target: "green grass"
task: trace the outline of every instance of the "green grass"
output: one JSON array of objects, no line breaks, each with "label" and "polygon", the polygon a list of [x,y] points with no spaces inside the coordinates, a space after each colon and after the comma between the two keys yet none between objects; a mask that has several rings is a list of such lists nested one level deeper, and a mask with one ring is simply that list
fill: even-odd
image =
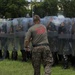
[{"label": "green grass", "polygon": [[[0,61],[0,75],[33,75],[33,68],[31,62],[32,61],[25,62],[21,62],[21,57],[20,55],[17,61],[12,61],[11,59],[7,60]],[[75,75],[75,71],[71,66],[70,68],[65,70],[66,69],[61,69],[63,68],[59,65],[60,66],[52,67],[52,75]],[[41,75],[44,75],[44,70],[42,66],[41,69]]]},{"label": "green grass", "polygon": [[[33,75],[33,68],[30,61],[26,62],[17,61],[7,60],[2,60],[4,61],[0,61],[0,75]],[[61,68],[63,67],[59,66],[55,66],[57,67],[52,67],[52,75],[75,75],[75,71],[71,66],[70,68],[65,70]],[[44,75],[44,70],[42,66],[41,71],[41,75]]]},{"label": "green grass", "polygon": [[28,62],[24,63],[26,62],[17,61],[7,60],[3,60],[5,61],[0,61],[0,75],[33,75],[33,69],[31,63],[32,62]]}]

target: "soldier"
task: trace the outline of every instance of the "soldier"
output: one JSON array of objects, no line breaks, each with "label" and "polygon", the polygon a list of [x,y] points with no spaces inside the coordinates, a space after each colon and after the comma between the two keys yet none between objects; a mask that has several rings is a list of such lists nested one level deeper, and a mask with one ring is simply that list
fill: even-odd
[{"label": "soldier", "polygon": [[50,49],[48,45],[49,45],[47,37],[47,33],[46,28],[44,25],[40,24],[40,17],[37,15],[36,14],[33,18],[34,26],[33,26],[30,28],[29,29],[26,36],[25,41],[25,46],[26,50],[28,50],[28,46],[31,39],[31,41],[33,46],[32,55],[32,63],[34,70],[34,75],[40,75],[40,72],[41,60],[43,60],[43,64],[45,69],[45,75],[51,75],[51,66],[53,61],[52,56]]},{"label": "soldier", "polygon": [[[53,61],[53,66],[57,65],[58,63],[57,50],[57,42],[58,40],[56,36],[50,37],[49,35],[48,37],[49,45],[53,56],[54,62]],[[57,32],[56,27],[52,21],[53,21],[53,18],[51,16],[49,24],[47,25],[47,29],[48,33],[51,32]],[[47,34],[50,35],[52,36],[52,34]]]}]

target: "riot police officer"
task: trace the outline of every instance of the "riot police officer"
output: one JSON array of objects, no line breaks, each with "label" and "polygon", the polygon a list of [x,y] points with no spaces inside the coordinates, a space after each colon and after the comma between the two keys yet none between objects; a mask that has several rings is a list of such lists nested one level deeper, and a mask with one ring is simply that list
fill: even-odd
[{"label": "riot police officer", "polygon": [[[9,56],[8,45],[8,39],[5,35],[5,37],[2,37],[1,40],[1,44],[3,51],[3,59],[8,58],[9,60]],[[2,33],[4,34],[8,33],[7,26],[7,21],[4,21],[2,27]]]},{"label": "riot police officer", "polygon": [[10,30],[12,30],[9,32],[13,34],[13,38],[11,39],[13,48],[12,55],[12,60],[17,60],[18,56],[18,51],[17,53],[18,48],[18,44],[16,35],[18,24],[18,23],[17,19],[14,19],[10,22],[12,22]]},{"label": "riot police officer", "polygon": [[26,51],[24,45],[24,43],[25,35],[29,27],[30,27],[28,22],[29,18],[25,18],[17,20],[19,21],[18,28],[19,37],[17,38],[19,38],[20,50],[22,54],[22,61],[25,61],[23,62],[27,61],[27,58],[28,60],[31,56],[30,51]]},{"label": "riot police officer", "polygon": [[[18,32],[20,33],[19,35],[19,39],[20,48],[22,55],[22,61],[25,61],[23,62],[27,61],[27,53],[24,47],[24,45],[25,33],[26,33],[28,29],[28,25],[27,27],[28,23],[28,22],[27,18],[25,18],[20,21],[19,19]],[[20,35],[21,34],[22,34],[24,35]]]},{"label": "riot police officer", "polygon": [[[59,49],[58,54],[61,55],[63,64],[63,68],[66,69],[68,68],[68,54],[69,56],[71,52],[70,51],[70,46],[69,41],[70,43],[70,37],[69,39],[70,35],[68,37],[66,36],[69,32],[68,31],[68,27],[67,29],[64,22],[63,21],[58,29],[58,34],[62,34],[59,36]],[[66,35],[65,36],[65,34],[66,34]],[[62,37],[62,35],[63,35],[63,36]]]},{"label": "riot police officer", "polygon": [[73,19],[72,22],[72,36],[73,34],[72,41],[72,55],[71,62],[73,67],[75,68],[75,19]]},{"label": "riot police officer", "polygon": [[[0,59],[2,59],[2,54],[1,43],[1,36],[0,38]],[[0,25],[0,27],[0,34],[2,30],[1,27]]]},{"label": "riot police officer", "polygon": [[[51,16],[49,24],[47,26],[47,30],[49,34],[47,35],[52,35],[51,36],[52,37],[49,36],[48,37],[49,44],[53,57],[54,60],[53,65],[54,66],[58,64],[58,59],[57,55],[58,57],[57,52],[57,40],[58,42],[57,36],[53,36],[53,38],[52,36],[55,32],[56,35],[57,32],[55,24],[51,21],[53,21],[53,18]],[[51,34],[49,33],[54,32]]]}]

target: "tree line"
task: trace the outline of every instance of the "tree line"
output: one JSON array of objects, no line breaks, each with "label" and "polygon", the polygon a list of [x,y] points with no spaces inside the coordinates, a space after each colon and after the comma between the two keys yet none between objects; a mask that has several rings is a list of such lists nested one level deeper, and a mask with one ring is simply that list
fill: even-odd
[{"label": "tree line", "polygon": [[14,18],[21,17],[25,17],[28,12],[31,17],[33,12],[33,14],[37,14],[41,17],[48,16],[54,16],[58,14],[58,13],[61,14],[62,14],[66,17],[75,17],[75,13],[74,15],[75,9],[75,0],[45,0],[42,2],[35,2],[37,1],[31,2],[32,9],[31,10],[26,7],[29,5],[29,1],[28,3],[27,0],[0,0],[0,17],[6,16],[4,17],[9,18]]}]

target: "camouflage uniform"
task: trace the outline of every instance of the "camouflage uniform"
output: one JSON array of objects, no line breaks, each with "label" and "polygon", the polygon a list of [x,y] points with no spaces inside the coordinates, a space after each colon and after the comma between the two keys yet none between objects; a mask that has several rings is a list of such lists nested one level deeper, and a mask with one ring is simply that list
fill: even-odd
[{"label": "camouflage uniform", "polygon": [[26,40],[30,38],[32,38],[32,43],[33,47],[32,52],[32,63],[34,70],[34,75],[40,75],[40,71],[41,61],[42,60],[44,65],[45,71],[45,75],[51,75],[51,66],[53,61],[52,56],[50,49],[48,45],[47,33],[46,28],[45,26],[40,24],[37,24],[33,26],[28,30],[25,40]]}]

